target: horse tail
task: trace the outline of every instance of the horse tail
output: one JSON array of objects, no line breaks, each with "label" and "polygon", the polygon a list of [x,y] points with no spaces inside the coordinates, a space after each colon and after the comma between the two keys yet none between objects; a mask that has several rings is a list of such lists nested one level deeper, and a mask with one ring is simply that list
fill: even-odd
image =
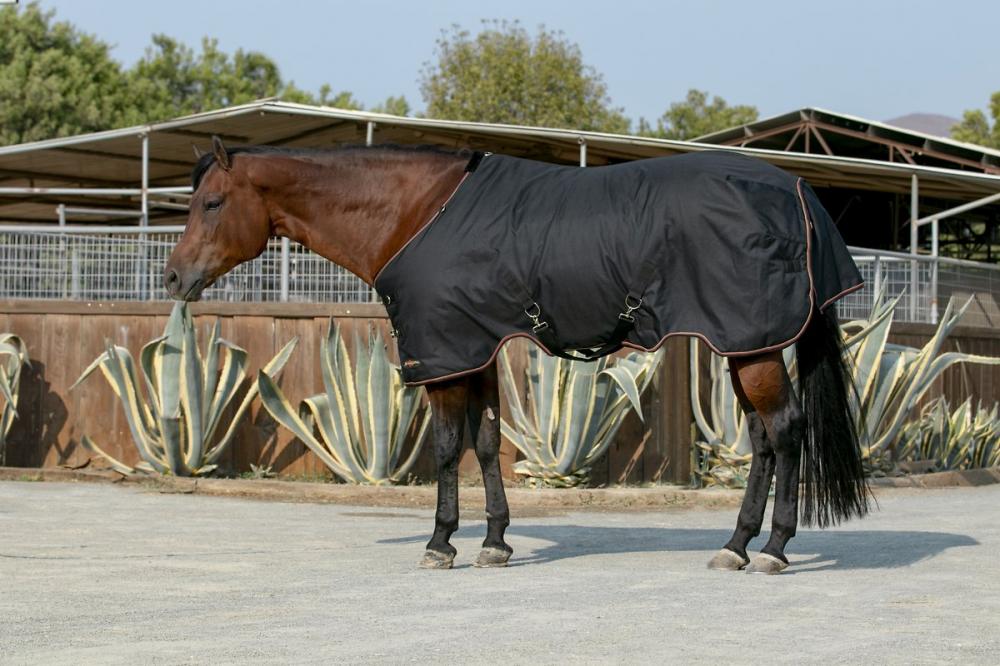
[{"label": "horse tail", "polygon": [[801,515],[803,523],[825,527],[853,517],[862,517],[868,513],[871,494],[865,479],[858,431],[850,409],[849,392],[855,390],[844,357],[843,341],[834,307],[830,305],[825,312],[814,311],[806,330],[796,344],[800,397],[806,419],[806,431],[803,448],[802,465]]}]

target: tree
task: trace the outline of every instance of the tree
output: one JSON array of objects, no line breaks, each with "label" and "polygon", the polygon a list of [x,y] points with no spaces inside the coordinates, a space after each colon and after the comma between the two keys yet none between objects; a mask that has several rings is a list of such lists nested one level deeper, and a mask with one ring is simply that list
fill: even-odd
[{"label": "tree", "polygon": [[348,91],[330,97],[331,89],[327,84],[323,86],[318,97],[298,88],[291,82],[284,81],[275,62],[261,52],[238,50],[231,57],[219,49],[217,39],[203,38],[200,53],[166,35],[156,34],[144,56],[128,73],[130,95],[135,101],[128,114],[130,123],[146,122],[236,105],[267,97],[277,97],[287,101],[311,104],[323,104],[345,108],[362,108]]},{"label": "tree", "polygon": [[32,141],[103,129],[120,124],[123,118],[125,81],[120,65],[111,58],[109,46],[91,35],[80,32],[67,22],[53,22],[53,11],[42,11],[36,2],[21,9],[11,6],[0,9],[0,145]]},{"label": "tree", "polygon": [[957,140],[975,144],[986,147],[1000,149],[1000,90],[992,95],[990,102],[990,113],[992,117],[992,126],[983,111],[976,109],[965,111],[961,122],[953,126],[951,132],[951,137]]},{"label": "tree", "polygon": [[541,27],[533,37],[518,22],[484,21],[484,28],[474,36],[457,26],[443,33],[437,41],[436,62],[427,64],[421,74],[421,92],[426,104],[426,115],[435,118],[554,127],[625,133],[629,128],[629,122],[620,109],[612,107],[602,77],[594,68],[584,64],[579,47],[565,38],[560,32],[548,31]]},{"label": "tree", "polygon": [[684,101],[673,103],[657,121],[654,129],[644,118],[639,121],[639,135],[670,139],[689,140],[716,131],[755,121],[758,117],[757,107],[746,105],[729,106],[726,101],[717,96],[713,97],[711,103],[708,102],[708,92],[690,88]]},{"label": "tree", "polygon": [[372,111],[400,116],[408,116],[411,110],[408,102],[404,96],[389,96],[385,101],[372,108]]}]

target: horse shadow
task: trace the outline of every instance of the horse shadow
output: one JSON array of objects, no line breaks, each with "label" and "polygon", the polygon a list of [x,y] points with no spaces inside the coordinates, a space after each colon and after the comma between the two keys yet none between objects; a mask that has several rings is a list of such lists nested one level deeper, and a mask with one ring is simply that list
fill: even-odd
[{"label": "horse shadow", "polygon": [[[966,535],[941,532],[894,530],[801,530],[789,546],[788,551],[793,567],[788,573],[806,573],[826,570],[879,569],[901,568],[935,557],[950,548],[974,546],[981,543]],[[588,556],[659,552],[704,552],[706,561],[731,537],[731,531],[718,529],[643,527],[608,527],[573,525],[529,525],[512,525],[507,531],[507,535],[535,539],[550,543],[534,547],[526,556],[515,555],[509,566],[543,565],[561,560]],[[462,527],[454,536],[469,538],[485,536],[485,523]],[[420,543],[426,541],[428,534],[423,534],[382,540],[377,543],[387,544]],[[763,532],[751,545],[751,554],[765,543],[769,533]]]}]

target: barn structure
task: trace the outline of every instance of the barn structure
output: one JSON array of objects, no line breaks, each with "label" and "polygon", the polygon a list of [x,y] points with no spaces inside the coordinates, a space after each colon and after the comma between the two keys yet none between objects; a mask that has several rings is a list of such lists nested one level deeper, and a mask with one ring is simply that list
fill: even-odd
[{"label": "barn structure", "polygon": [[[102,351],[105,338],[136,347],[159,334],[168,305],[160,280],[164,262],[185,221],[195,147],[206,150],[213,134],[231,145],[265,144],[290,147],[330,147],[346,144],[424,144],[489,151],[585,167],[703,150],[734,150],[757,156],[809,180],[837,221],[869,285],[844,300],[842,317],[866,316],[876,292],[904,296],[896,310],[896,339],[911,345],[926,340],[949,300],[975,298],[961,329],[963,350],[1000,355],[1000,337],[993,330],[1000,322],[1000,252],[1000,153],[818,109],[806,109],[685,142],[569,130],[413,118],[265,100],[152,124],[0,148],[0,331],[13,330],[27,339],[34,363],[28,376],[27,413],[11,435],[17,464],[72,463],[87,459],[77,445],[83,432],[121,441],[114,451],[128,458],[127,429],[112,402],[94,391],[69,393],[68,389],[82,368]],[[316,343],[331,314],[356,327],[385,326],[384,312],[368,285],[286,240],[274,239],[263,255],[213,286],[194,312],[224,318],[224,334],[262,361],[294,334],[303,341],[284,378],[296,398],[316,393]],[[688,479],[691,409],[688,393],[687,341],[668,344],[668,367],[648,397],[648,422],[630,422],[619,439],[633,443],[613,449],[595,481]],[[305,449],[257,418],[240,433],[244,444],[229,462],[232,470],[266,462],[289,474],[321,470]],[[987,370],[951,374],[938,390],[986,398],[1000,394],[1000,379]]]}]

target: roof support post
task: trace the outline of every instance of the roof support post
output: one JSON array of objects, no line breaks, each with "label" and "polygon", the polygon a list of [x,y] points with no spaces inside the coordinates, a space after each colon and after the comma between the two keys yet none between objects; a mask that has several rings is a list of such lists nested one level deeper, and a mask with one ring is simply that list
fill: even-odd
[{"label": "roof support post", "polygon": [[[137,238],[138,244],[135,271],[135,290],[140,300],[145,300],[151,292],[152,284],[152,279],[150,275],[150,262],[146,243],[148,239],[146,233],[140,232]],[[144,230],[149,227],[148,211],[149,207],[149,135],[147,131],[139,135],[141,143],[141,173],[140,196],[140,212],[139,223],[140,229]]]},{"label": "roof support post", "polygon": [[586,139],[582,137],[578,137],[579,149],[579,167],[587,167],[587,146]]},{"label": "roof support post", "polygon": [[[915,173],[911,175],[911,192],[910,211],[911,215],[910,228],[910,254],[914,256],[918,255],[918,234],[919,228],[917,224],[919,217],[919,182],[918,177]],[[910,261],[910,312],[911,316],[910,321],[918,321],[917,316],[918,296],[917,292],[918,286],[918,263],[915,259]]]},{"label": "roof support post", "polygon": [[282,236],[280,248],[280,289],[279,298],[281,302],[287,302],[289,298],[290,270],[290,239]]},{"label": "roof support post", "polygon": [[374,132],[375,126],[375,121],[368,120],[366,126],[366,140],[365,145],[369,147],[373,145]]},{"label": "roof support post", "polygon": [[936,218],[931,224],[932,235],[931,254],[933,258],[931,281],[931,304],[930,318],[932,324],[938,324],[938,273],[939,263],[938,259],[939,255],[939,222]]}]

